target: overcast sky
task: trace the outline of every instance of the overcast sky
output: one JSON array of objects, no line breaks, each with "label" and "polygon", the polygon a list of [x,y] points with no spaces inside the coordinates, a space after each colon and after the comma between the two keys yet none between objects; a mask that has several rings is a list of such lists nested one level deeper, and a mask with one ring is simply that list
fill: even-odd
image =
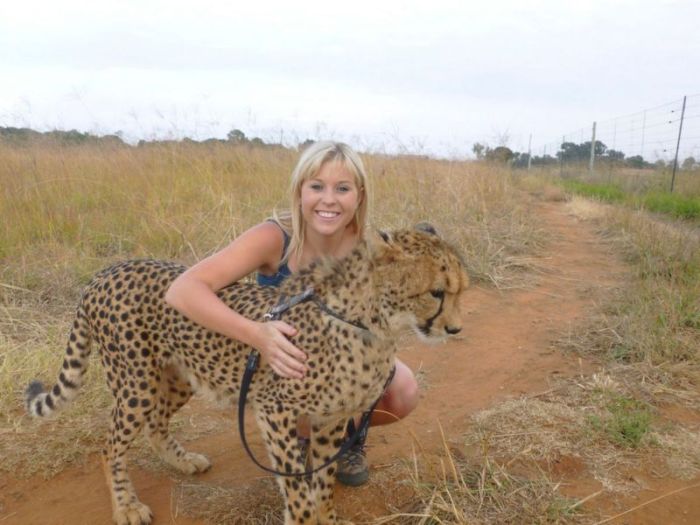
[{"label": "overcast sky", "polygon": [[603,121],[700,93],[700,4],[697,0],[479,1],[420,0],[286,1],[130,1],[4,1],[0,7],[0,126],[25,126],[37,129],[75,129],[103,134],[121,131],[126,139],[163,137],[222,138],[235,127],[249,135],[291,144],[309,138],[338,138],[364,148],[406,149],[442,155],[467,156],[475,140],[495,145],[504,141],[515,150],[526,151],[529,135],[533,133],[533,151],[576,129],[588,129],[594,120]]}]

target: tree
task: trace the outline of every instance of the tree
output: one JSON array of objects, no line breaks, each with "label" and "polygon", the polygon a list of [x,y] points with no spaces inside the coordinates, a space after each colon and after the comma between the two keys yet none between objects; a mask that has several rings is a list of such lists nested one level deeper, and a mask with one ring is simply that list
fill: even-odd
[{"label": "tree", "polygon": [[614,160],[624,160],[625,155],[622,151],[612,150],[614,149],[611,149],[607,150],[606,155],[609,159]]},{"label": "tree", "polygon": [[529,153],[524,152],[522,153],[518,152],[514,152],[513,156],[514,155],[512,163],[513,167],[518,168],[527,168],[530,157]]},{"label": "tree", "polygon": [[315,143],[316,141],[312,139],[306,139],[306,140],[298,145],[298,150],[301,151],[305,150],[308,147]]},{"label": "tree", "polygon": [[232,129],[227,135],[228,142],[229,141],[237,144],[247,142],[247,139],[245,135],[241,130],[237,129]]},{"label": "tree", "polygon": [[584,158],[581,153],[581,148],[578,144],[571,142],[563,142],[557,155],[561,159],[567,161],[580,160]]},{"label": "tree", "polygon": [[533,156],[532,161],[532,165],[537,166],[544,166],[557,164],[558,160],[552,156],[547,154],[542,156]]},{"label": "tree", "polygon": [[626,164],[631,167],[641,169],[647,166],[646,162],[641,155],[637,155],[626,158]]},{"label": "tree", "polygon": [[695,157],[690,156],[685,159],[682,163],[681,167],[684,169],[688,170],[693,169],[696,165],[697,164],[695,159],[693,158]]},{"label": "tree", "polygon": [[472,150],[478,160],[480,160],[484,158],[484,154],[486,149],[487,149],[485,145],[482,144],[477,142],[473,144]]},{"label": "tree", "polygon": [[[559,158],[565,161],[584,161],[590,159],[591,141],[588,141],[578,144],[571,142],[563,142],[557,155]],[[600,141],[596,140],[594,147],[594,155],[597,157],[604,155],[607,150],[607,146]]]},{"label": "tree", "polygon": [[499,146],[493,149],[487,149],[485,156],[487,160],[494,162],[503,163],[507,163],[514,158],[514,152],[510,148],[503,146]]}]

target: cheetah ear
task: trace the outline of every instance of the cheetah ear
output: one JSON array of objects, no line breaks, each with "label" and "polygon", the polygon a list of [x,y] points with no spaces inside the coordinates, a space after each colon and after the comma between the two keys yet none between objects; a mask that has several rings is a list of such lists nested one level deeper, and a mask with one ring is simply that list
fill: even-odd
[{"label": "cheetah ear", "polygon": [[375,261],[381,261],[384,263],[389,263],[395,259],[401,250],[391,234],[380,230],[376,230],[374,235],[370,235],[367,242],[371,256]]},{"label": "cheetah ear", "polygon": [[430,235],[439,236],[436,230],[430,223],[426,222],[423,221],[418,223],[414,226],[414,230],[415,229],[422,232],[430,234]]}]

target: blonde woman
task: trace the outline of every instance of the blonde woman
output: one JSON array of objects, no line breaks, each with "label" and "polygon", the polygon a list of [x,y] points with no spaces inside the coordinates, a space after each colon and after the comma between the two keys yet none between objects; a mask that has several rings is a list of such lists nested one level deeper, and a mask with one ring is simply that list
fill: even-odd
[{"label": "blonde woman", "polygon": [[[312,144],[303,152],[292,174],[289,212],[250,228],[223,249],[193,266],[175,280],[166,294],[166,301],[190,319],[209,329],[242,342],[258,350],[263,362],[284,378],[302,378],[307,371],[304,350],[294,346],[287,338],[296,335],[297,328],[281,321],[266,322],[247,318],[232,310],[216,297],[217,291],[254,272],[260,285],[277,286],[288,276],[306,267],[320,257],[342,257],[348,254],[365,235],[370,187],[361,159],[350,147],[342,143],[323,141]],[[397,359],[395,374],[378,405],[370,424],[377,425],[391,423],[403,418],[415,408],[418,400],[417,383],[411,370]],[[355,486],[363,484],[368,478],[368,468],[364,450],[365,436],[361,436],[357,445],[338,461],[337,479],[344,484]],[[301,425],[299,435],[308,436],[308,429]],[[350,433],[355,431],[352,420],[348,425]]]}]

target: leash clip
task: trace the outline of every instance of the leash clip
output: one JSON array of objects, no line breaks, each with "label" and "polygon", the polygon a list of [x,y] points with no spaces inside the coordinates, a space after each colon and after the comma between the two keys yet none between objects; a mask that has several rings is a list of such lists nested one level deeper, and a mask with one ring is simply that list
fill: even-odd
[{"label": "leash clip", "polygon": [[260,359],[260,353],[256,350],[252,350],[248,356],[246,366],[246,370],[252,373],[256,371],[258,367]]},{"label": "leash clip", "polygon": [[312,298],[314,294],[314,289],[310,287],[300,293],[289,298],[284,294],[280,297],[279,302],[266,313],[262,316],[264,321],[278,320],[284,312],[300,303]]}]

